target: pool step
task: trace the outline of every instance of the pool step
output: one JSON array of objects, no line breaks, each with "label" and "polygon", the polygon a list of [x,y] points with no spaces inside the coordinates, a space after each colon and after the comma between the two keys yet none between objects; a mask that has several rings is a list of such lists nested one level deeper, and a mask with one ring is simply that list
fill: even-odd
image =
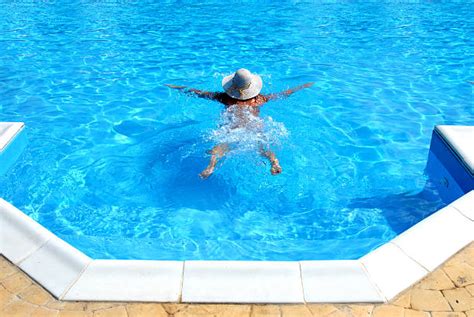
[{"label": "pool step", "polygon": [[426,171],[428,175],[436,187],[443,201],[448,204],[474,189],[474,126],[455,126],[439,125],[433,130]]}]

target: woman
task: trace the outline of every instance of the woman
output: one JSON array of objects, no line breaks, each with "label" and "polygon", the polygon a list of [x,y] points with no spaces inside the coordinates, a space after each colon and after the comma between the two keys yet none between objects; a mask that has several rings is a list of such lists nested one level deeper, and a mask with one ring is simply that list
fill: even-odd
[{"label": "woman", "polygon": [[[183,86],[167,85],[168,87],[182,90],[186,93],[194,95],[198,97],[217,101],[225,105],[227,111],[232,119],[230,123],[230,129],[244,128],[248,126],[252,121],[250,116],[258,117],[260,112],[260,107],[268,101],[279,98],[286,97],[299,90],[312,86],[314,83],[310,82],[281,92],[267,95],[260,94],[262,87],[262,80],[260,76],[251,73],[249,70],[243,68],[238,70],[233,74],[223,78],[222,85],[225,92],[209,92]],[[218,160],[224,156],[230,149],[229,143],[222,143],[217,145],[210,151],[211,157],[209,164],[200,174],[200,177],[204,179],[209,177],[213,173]],[[260,146],[260,153],[270,161],[272,175],[280,174],[282,170],[278,160],[273,152]]]}]

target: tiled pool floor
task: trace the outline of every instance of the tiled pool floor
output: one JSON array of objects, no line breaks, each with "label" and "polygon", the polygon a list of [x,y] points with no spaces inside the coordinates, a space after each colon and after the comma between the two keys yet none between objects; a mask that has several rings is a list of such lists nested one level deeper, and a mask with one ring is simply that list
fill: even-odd
[{"label": "tiled pool floor", "polygon": [[370,316],[374,317],[409,316],[455,317],[460,316],[474,317],[474,242],[465,248],[421,281],[404,292],[388,304],[330,304],[270,305],[182,304],[106,302],[67,302],[57,300],[19,269],[0,255],[0,316],[109,316],[113,317],[130,316],[181,316],[253,316],[295,316],[299,317],[312,316]]}]

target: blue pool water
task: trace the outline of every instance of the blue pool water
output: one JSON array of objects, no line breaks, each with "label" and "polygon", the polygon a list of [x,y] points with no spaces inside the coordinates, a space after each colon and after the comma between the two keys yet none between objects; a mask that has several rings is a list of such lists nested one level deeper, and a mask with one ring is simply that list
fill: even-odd
[{"label": "blue pool water", "polygon": [[[89,1],[0,1],[0,121],[25,121],[29,143],[14,167],[0,177],[0,196],[82,251],[95,258],[152,259],[252,259],[257,260],[354,259],[383,244],[444,205],[424,174],[432,128],[437,124],[474,124],[473,97],[474,2],[394,2],[376,3],[253,1],[209,1],[206,5],[189,2]],[[196,176],[208,163],[206,151],[225,136],[216,130],[223,119],[222,106],[211,101],[189,97],[163,86],[168,83],[215,91],[220,90],[221,78],[244,66],[262,76],[265,94],[314,80],[315,85],[284,100],[270,102],[261,109],[261,117],[284,171],[280,176],[270,176],[268,164],[254,152],[254,136],[243,135],[242,150],[237,150],[220,164],[214,176],[205,181]]]}]

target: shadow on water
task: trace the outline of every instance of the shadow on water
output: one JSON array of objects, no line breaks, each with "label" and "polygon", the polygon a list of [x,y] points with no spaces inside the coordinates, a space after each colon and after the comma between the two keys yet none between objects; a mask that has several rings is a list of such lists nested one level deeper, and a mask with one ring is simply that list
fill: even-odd
[{"label": "shadow on water", "polygon": [[133,141],[135,146],[133,151],[137,152],[141,157],[140,175],[144,175],[146,180],[144,182],[145,190],[151,194],[147,197],[160,207],[172,207],[172,209],[189,208],[201,210],[217,209],[227,202],[235,188],[219,175],[214,175],[203,181],[198,175],[207,165],[210,157],[205,152],[213,146],[206,138],[206,132],[209,128],[209,123],[191,119],[187,119],[178,122],[170,123],[165,123],[153,121],[126,120],[113,127],[115,132],[128,138]]},{"label": "shadow on water", "polygon": [[167,185],[162,187],[161,194],[166,203],[172,205],[176,208],[189,208],[199,210],[204,210],[219,209],[229,201],[236,189],[219,175],[212,175],[209,179],[203,180],[197,175],[207,166],[207,159],[203,152],[202,157],[192,156],[182,159],[180,164],[175,166],[175,170],[171,173],[167,173],[163,175],[163,181]]},{"label": "shadow on water", "polygon": [[150,177],[156,198],[161,204],[175,208],[188,208],[202,210],[218,209],[228,202],[236,188],[220,175],[212,175],[209,179],[203,180],[198,175],[208,165],[210,156],[205,152],[213,146],[205,141],[202,136],[190,130],[180,129],[173,132],[168,131],[162,134],[158,142],[154,143],[148,155],[148,161],[145,168],[152,171]]},{"label": "shadow on water", "polygon": [[409,192],[394,194],[383,195],[365,198],[352,199],[348,207],[353,208],[376,208],[381,210],[388,224],[396,234],[400,234],[409,228],[435,212],[445,206],[431,182],[427,181],[423,190],[417,193]]}]

